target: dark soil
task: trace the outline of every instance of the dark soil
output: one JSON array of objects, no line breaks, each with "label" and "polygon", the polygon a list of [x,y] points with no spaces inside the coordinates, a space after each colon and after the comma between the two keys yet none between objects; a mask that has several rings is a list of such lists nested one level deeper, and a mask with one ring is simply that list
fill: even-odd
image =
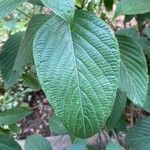
[{"label": "dark soil", "polygon": [[21,128],[21,132],[19,136],[17,137],[20,139],[24,139],[28,136],[34,134],[40,134],[44,136],[50,136],[51,134],[50,130],[49,129],[48,120],[49,118],[52,114],[52,109],[50,105],[43,92],[41,90],[40,92],[36,92],[32,93],[32,98],[30,102],[29,101],[29,106],[33,109],[33,113],[25,118],[24,120],[20,122]]}]

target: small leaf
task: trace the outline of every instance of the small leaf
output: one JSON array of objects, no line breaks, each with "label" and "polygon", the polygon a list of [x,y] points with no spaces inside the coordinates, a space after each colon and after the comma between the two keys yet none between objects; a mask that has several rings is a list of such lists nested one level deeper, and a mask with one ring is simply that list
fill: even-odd
[{"label": "small leaf", "polygon": [[0,124],[4,124],[8,125],[13,124],[23,119],[27,116],[32,112],[31,109],[24,107],[18,107],[11,109],[3,111],[4,112],[0,112]]},{"label": "small leaf", "polygon": [[39,135],[30,135],[32,136],[28,136],[25,143],[25,150],[52,150],[51,146],[49,142],[50,141],[48,141],[43,137]]},{"label": "small leaf", "polygon": [[132,149],[133,150],[142,150],[144,147],[144,150],[149,150],[150,146],[150,117],[146,117],[148,118],[145,118],[140,121],[133,126],[128,132],[126,136],[126,142]]},{"label": "small leaf", "polygon": [[11,137],[4,136],[0,136],[0,150],[21,150],[21,148],[19,144]]},{"label": "small leaf", "polygon": [[19,5],[26,1],[27,0],[0,0],[0,18],[1,18],[8,14],[13,10]]},{"label": "small leaf", "polygon": [[109,142],[107,145],[106,150],[125,150],[119,143]]},{"label": "small leaf", "polygon": [[19,134],[21,130],[19,126],[16,124],[11,124],[10,123],[9,128],[11,131],[12,132],[18,134]]},{"label": "small leaf", "polygon": [[120,88],[134,104],[135,104],[142,107],[144,104],[146,100],[147,91],[148,87],[148,77],[147,73],[148,73],[146,60],[143,52],[140,46],[135,41],[130,38],[125,36],[117,35],[117,38],[119,43],[121,55],[121,60],[120,79]]},{"label": "small leaf", "polygon": [[8,88],[14,85],[18,81],[22,74],[23,70],[22,68],[19,69],[14,71],[13,69],[14,65],[17,55],[21,40],[23,36],[23,33],[19,32],[20,33],[17,33],[9,37],[9,38],[5,43],[2,48],[2,50],[0,54],[0,70],[1,70],[4,81],[5,88]]},{"label": "small leaf", "polygon": [[111,128],[115,128],[117,123],[118,123],[119,120],[124,110],[126,105],[127,99],[126,95],[118,89],[116,98],[115,103],[113,107],[112,111],[106,123],[107,127]]},{"label": "small leaf", "polygon": [[49,118],[49,124],[50,130],[56,134],[60,135],[67,134],[68,134],[68,131],[67,130],[62,123],[59,118],[54,115],[53,116]]},{"label": "small leaf", "polygon": [[73,20],[74,15],[75,11],[75,0],[41,0],[44,5],[51,9],[55,13],[67,21],[71,22],[69,21]]},{"label": "small leaf", "polygon": [[25,65],[31,64],[29,65],[33,64],[33,42],[35,35],[38,30],[44,23],[45,22],[50,18],[49,16],[41,14],[38,14],[33,17],[29,23],[29,24],[25,33],[25,35],[22,40],[19,48],[15,62],[13,69],[13,70],[17,70],[21,68],[27,66]]},{"label": "small leaf", "polygon": [[150,1],[148,0],[122,0],[118,3],[117,8],[115,14],[115,16],[125,15],[129,15],[142,14],[149,12],[150,12]]},{"label": "small leaf", "polygon": [[38,80],[35,75],[30,73],[31,74],[27,73],[22,75],[24,81],[27,85],[29,87],[33,89],[34,90],[40,90],[41,88],[40,84]]},{"label": "small leaf", "polygon": [[118,86],[120,55],[117,41],[113,33],[106,23],[91,13],[81,10],[77,10],[75,15],[74,22],[71,26],[63,19],[58,16],[54,15],[39,29],[35,37],[33,46],[34,58],[38,77],[43,90],[54,109],[56,114],[60,119],[68,130],[75,136],[85,138],[93,135],[102,129],[110,113],[114,103],[116,93]]}]

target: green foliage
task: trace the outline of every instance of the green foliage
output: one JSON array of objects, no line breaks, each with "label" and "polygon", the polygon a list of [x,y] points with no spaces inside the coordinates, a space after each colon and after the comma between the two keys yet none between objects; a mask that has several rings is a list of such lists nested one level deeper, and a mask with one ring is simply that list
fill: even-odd
[{"label": "green foliage", "polygon": [[11,137],[4,136],[0,136],[0,150],[21,150],[21,148],[19,144]]},{"label": "green foliage", "polygon": [[25,150],[52,150],[50,143],[43,137],[39,135],[32,135],[28,137],[27,138],[25,144]]},{"label": "green foliage", "polygon": [[9,125],[9,124],[13,124],[21,120],[27,116],[32,112],[30,108],[22,107],[17,107],[12,109],[11,109],[3,111],[4,112],[0,112],[0,125],[4,124]]},{"label": "green foliage", "polygon": [[[37,32],[34,42],[34,56],[38,77],[45,93],[53,107],[57,116],[60,118],[66,127],[73,135],[81,137],[89,137],[97,132],[104,126],[105,122],[109,115],[114,102],[115,97],[118,84],[119,66],[119,60],[120,62],[118,45],[115,37],[112,32],[104,22],[88,12],[77,10],[74,19],[75,23],[70,26],[66,21],[55,15],[48,20]],[[52,66],[50,67],[44,67],[46,66]]]},{"label": "green foliage", "polygon": [[23,80],[26,84],[27,86],[34,90],[40,90],[41,88],[40,84],[37,78],[34,74],[30,73],[27,73],[22,75]]},{"label": "green foliage", "polygon": [[128,37],[119,35],[117,37],[119,44],[121,55],[121,62],[120,77],[120,81],[119,85],[121,89],[121,90],[125,92],[127,96],[133,103],[142,107],[144,104],[146,100],[147,95],[148,83],[148,78],[147,73],[148,73],[146,60],[143,52],[140,46],[135,41]]},{"label": "green foliage", "polygon": [[149,12],[150,12],[150,1],[148,0],[121,0],[117,6],[117,7],[116,11],[115,16],[125,15],[129,15],[142,14]]},{"label": "green foliage", "polygon": [[106,149],[107,150],[126,150],[120,145],[119,144],[119,143],[112,142],[110,141],[107,146]]},{"label": "green foliage", "polygon": [[19,5],[26,1],[27,0],[14,0],[16,1],[12,0],[0,0],[0,10],[1,14],[0,12],[0,18],[4,17],[5,15],[9,13]]},{"label": "green foliage", "polygon": [[67,130],[62,123],[59,118],[54,115],[53,116],[49,118],[49,125],[51,132],[55,133],[56,134],[61,135],[68,134],[68,131]]},{"label": "green foliage", "polygon": [[75,1],[76,0],[68,0],[70,1],[62,0],[41,0],[43,4],[52,10],[58,15],[64,19],[70,22],[71,21],[72,21],[75,11],[75,5],[74,7]]},{"label": "green foliage", "polygon": [[124,110],[126,106],[127,98],[125,94],[121,91],[118,89],[115,102],[111,113],[108,119],[106,124],[107,126],[107,127],[111,128],[115,128],[117,124],[118,123],[120,118],[123,113]]},{"label": "green foliage", "polygon": [[16,58],[17,60],[17,55],[21,40],[23,36],[23,34],[24,33],[20,32],[18,33],[17,33],[11,36],[10,37],[5,43],[2,48],[2,50],[0,54],[0,67],[1,71],[4,81],[5,88],[9,88],[10,87],[16,83],[18,82],[18,80],[20,77],[23,71],[21,67],[19,70],[13,70],[13,69],[15,62]]},{"label": "green foliage", "polygon": [[150,146],[150,131],[149,133],[150,129],[150,117],[146,117],[148,118],[145,118],[137,123],[131,128],[127,134],[126,138],[126,142],[132,149],[133,150],[140,150],[144,148],[146,150],[148,150]]},{"label": "green foliage", "polygon": [[[20,78],[30,87],[34,90],[38,90],[43,89],[58,118],[54,115],[49,121],[50,130],[57,134],[66,134],[70,133],[71,136],[86,138],[95,134],[105,127],[118,131],[126,131],[126,124],[123,112],[127,105],[126,103],[128,98],[134,104],[148,112],[150,111],[148,81],[150,54],[150,0],[122,0],[118,2],[114,0],[91,1],[81,0],[29,0],[30,5],[33,5],[32,10],[28,15],[25,9],[16,9],[22,14],[18,18],[13,14],[6,16],[26,0],[0,0],[0,18],[7,16],[0,23],[0,27],[3,26],[7,32],[5,37],[9,36],[8,40],[4,43],[0,43],[1,48],[0,55],[0,68],[4,82],[5,89],[12,87]],[[32,110],[18,107],[12,109],[6,110],[7,106],[6,101],[11,101],[15,100],[7,96],[8,89],[5,94],[0,97],[0,134],[4,139],[0,140],[0,149],[5,150],[7,145],[7,150],[20,150],[20,148],[13,138],[4,138],[4,135],[14,135],[14,133],[19,133],[19,129],[15,123],[30,114]],[[133,126],[127,134],[126,143],[134,150],[149,149],[150,118],[146,118]],[[25,150],[51,150],[50,143],[42,137],[37,135],[34,135],[27,138],[25,146]],[[134,28],[128,28],[118,30],[111,20],[120,15],[126,15],[125,24],[134,17],[138,23]],[[76,149],[87,150],[86,140],[75,142],[69,150]],[[26,29],[25,34],[13,29],[22,18],[24,14],[26,19],[23,24],[25,24],[23,30]],[[109,142],[105,149],[110,150],[123,150],[124,148],[120,146],[118,142]],[[116,10],[114,18],[107,11],[111,11],[114,5],[116,5]],[[100,19],[99,16],[109,24],[114,29],[115,35],[105,22]],[[49,14],[49,10],[45,11],[44,5],[50,9],[50,15],[40,14],[43,13]],[[9,124],[8,129],[3,128],[3,124]],[[0,32],[4,33],[2,28]],[[1,84],[0,89],[4,87]],[[36,78],[36,70],[38,78]],[[35,68],[33,72],[33,65]]]}]

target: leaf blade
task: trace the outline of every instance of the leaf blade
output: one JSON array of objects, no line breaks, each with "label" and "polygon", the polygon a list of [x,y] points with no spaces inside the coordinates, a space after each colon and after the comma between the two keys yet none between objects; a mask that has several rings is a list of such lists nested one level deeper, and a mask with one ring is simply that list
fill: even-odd
[{"label": "leaf blade", "polygon": [[70,22],[73,18],[74,17],[75,9],[75,1],[73,0],[65,1],[67,0],[41,0],[44,5],[51,9],[55,13],[64,19]]},{"label": "leaf blade", "polygon": [[[106,120],[110,113],[110,109],[114,103],[115,95],[118,86],[119,64],[119,51],[117,42],[112,32],[102,20],[100,20],[95,16],[87,12],[78,10],[75,16],[75,23],[71,27],[71,31],[68,23],[59,17],[55,15],[50,19],[39,29],[34,41],[34,57],[37,70],[38,77],[40,81],[42,87],[54,109],[56,114],[61,120],[67,129],[74,135],[81,137],[88,137],[94,134],[100,130],[104,125]],[[94,33],[91,32],[91,28],[93,30],[94,25]],[[93,114],[89,114],[89,109],[90,111]],[[94,42],[96,36],[96,44]],[[93,96],[94,92],[94,99],[92,102]],[[84,49],[81,44],[81,42],[84,46]],[[45,41],[41,39],[48,39]],[[97,31],[102,31],[98,33]],[[93,51],[91,54],[91,50]],[[84,26],[85,28],[81,27]]]},{"label": "leaf blade", "polygon": [[0,3],[0,10],[1,14],[0,12],[0,18],[4,17],[5,15],[9,13],[19,5],[26,1],[27,0],[1,0]]}]

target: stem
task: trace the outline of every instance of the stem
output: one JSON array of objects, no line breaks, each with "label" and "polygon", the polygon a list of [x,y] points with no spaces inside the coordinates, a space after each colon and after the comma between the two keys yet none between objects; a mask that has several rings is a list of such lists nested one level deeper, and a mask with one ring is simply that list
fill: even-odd
[{"label": "stem", "polygon": [[31,18],[31,16],[30,16],[19,9],[15,9],[24,15],[29,18]]}]

